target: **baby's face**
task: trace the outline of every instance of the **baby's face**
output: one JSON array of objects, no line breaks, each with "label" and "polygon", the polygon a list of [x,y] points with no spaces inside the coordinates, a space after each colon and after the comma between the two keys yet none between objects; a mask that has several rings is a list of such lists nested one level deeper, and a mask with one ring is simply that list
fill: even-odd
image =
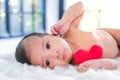
[{"label": "baby's face", "polygon": [[56,66],[67,66],[65,65],[69,64],[70,61],[72,57],[72,53],[71,49],[68,44],[65,40],[59,37],[55,36],[50,36],[49,35],[42,37],[38,37],[34,36],[33,40],[27,43],[26,52],[27,50],[27,56],[30,61],[33,65],[36,65],[41,66],[46,68],[47,67],[51,68],[52,69]]}]

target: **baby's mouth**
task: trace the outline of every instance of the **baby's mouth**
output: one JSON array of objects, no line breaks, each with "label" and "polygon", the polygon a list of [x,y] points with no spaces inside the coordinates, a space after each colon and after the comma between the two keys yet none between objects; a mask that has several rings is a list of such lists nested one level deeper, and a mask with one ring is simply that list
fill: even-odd
[{"label": "baby's mouth", "polygon": [[63,60],[65,60],[66,55],[65,50],[64,48],[63,55]]}]

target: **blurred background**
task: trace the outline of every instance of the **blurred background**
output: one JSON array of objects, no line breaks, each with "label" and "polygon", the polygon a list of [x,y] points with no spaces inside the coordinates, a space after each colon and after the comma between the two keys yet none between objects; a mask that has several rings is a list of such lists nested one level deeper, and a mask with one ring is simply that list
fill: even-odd
[{"label": "blurred background", "polygon": [[86,30],[91,30],[98,27],[107,27],[120,28],[120,4],[119,6],[120,0],[0,0],[0,54],[2,50],[3,51],[6,51],[5,52],[10,50],[10,46],[14,46],[20,41],[23,36],[32,32],[46,32],[50,33],[50,27],[58,21],[62,16],[65,10],[71,5],[79,1],[81,1],[84,5],[85,9],[85,13],[82,20],[80,24],[80,28]]}]

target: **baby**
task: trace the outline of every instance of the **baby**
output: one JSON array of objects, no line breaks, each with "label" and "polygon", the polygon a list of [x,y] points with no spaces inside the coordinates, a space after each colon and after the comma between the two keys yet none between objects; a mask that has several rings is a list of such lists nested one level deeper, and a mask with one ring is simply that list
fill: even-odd
[{"label": "baby", "polygon": [[[84,13],[84,8],[82,3],[81,2],[77,2],[79,3],[74,4],[67,9],[63,16],[56,24],[51,27],[51,33],[53,34],[41,33],[32,33],[26,36],[21,40],[16,49],[15,56],[17,61],[22,63],[26,63],[47,68],[47,67],[52,69],[56,67],[54,66],[66,66],[69,64],[77,65],[77,66],[77,70],[81,72],[85,72],[86,71],[90,68],[97,70],[103,68],[107,69],[112,70],[117,68],[117,63],[111,58],[114,58],[120,55],[120,47],[119,49],[120,43],[120,29],[116,29],[104,28],[97,29],[90,32],[84,31],[79,29],[79,23],[81,20]],[[103,50],[102,58],[98,59],[94,59],[88,60],[79,64],[78,65],[75,62],[73,57],[77,50],[78,51],[80,49],[85,49],[83,50],[89,51],[90,47],[95,44],[100,45]],[[61,33],[63,35],[62,38],[60,37]]]}]

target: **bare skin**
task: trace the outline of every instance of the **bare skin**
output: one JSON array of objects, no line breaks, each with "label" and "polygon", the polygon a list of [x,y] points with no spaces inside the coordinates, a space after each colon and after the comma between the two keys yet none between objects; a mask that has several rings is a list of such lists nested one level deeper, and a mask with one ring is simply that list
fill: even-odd
[{"label": "bare skin", "polygon": [[[97,59],[91,60],[86,61],[81,64],[78,65],[78,71],[83,72],[87,71],[90,68],[97,70],[103,68],[111,70],[118,68],[116,62],[111,59],[117,57],[120,51],[118,47],[119,44],[120,46],[120,38],[119,33],[120,35],[120,29],[112,29],[104,28],[98,29],[88,32],[80,30],[78,27],[84,13],[84,8],[82,3],[79,2],[75,4],[71,6],[70,6],[64,14],[62,18],[54,25],[51,28],[52,35],[47,36],[43,37],[38,37],[34,36],[30,38],[27,40],[26,49],[27,54],[26,54],[28,58],[33,65],[38,65],[46,68],[47,67],[52,68],[52,69],[56,66],[65,66],[69,64],[73,60],[73,56],[77,50],[82,49],[88,51],[92,45],[97,44],[101,46],[103,50],[103,55],[101,59]],[[61,35],[59,34],[63,34],[63,38],[61,38],[58,36],[57,35]],[[45,63],[48,61],[50,62],[49,65]],[[56,35],[56,36],[52,36],[55,35]]]},{"label": "bare skin", "polygon": [[[67,12],[65,13],[60,21],[53,26],[51,30],[53,34],[62,34],[64,35],[64,39],[67,41],[71,48],[73,53],[74,54],[77,50],[82,49],[89,51],[88,50],[90,49],[91,45],[96,44],[101,45],[103,49],[103,57],[102,59],[92,60],[81,63],[83,64],[78,65],[78,71],[83,72],[89,69],[90,68],[92,68],[96,70],[102,68],[110,69],[114,69],[118,66],[117,65],[114,61],[109,60],[111,58],[115,58],[119,53],[120,55],[120,50],[118,49],[118,45],[120,45],[120,29],[115,29],[103,28],[94,30],[90,32],[86,32],[79,29],[78,30],[79,23],[81,20],[84,12],[83,7],[84,6],[80,3],[78,3],[80,9],[81,10],[77,12],[81,12],[80,11],[82,12],[76,17],[74,15],[74,19],[72,15],[76,14],[75,13],[77,14],[74,9],[74,6],[73,8],[69,8]],[[65,28],[59,29],[57,29],[61,26],[60,24],[64,22],[66,22],[67,19],[68,23],[66,26],[64,23],[64,27],[69,25],[69,28],[66,28],[69,30],[65,30]],[[71,11],[73,11],[73,14],[72,13],[70,14]],[[109,58],[109,59],[105,59],[103,58]]]}]

